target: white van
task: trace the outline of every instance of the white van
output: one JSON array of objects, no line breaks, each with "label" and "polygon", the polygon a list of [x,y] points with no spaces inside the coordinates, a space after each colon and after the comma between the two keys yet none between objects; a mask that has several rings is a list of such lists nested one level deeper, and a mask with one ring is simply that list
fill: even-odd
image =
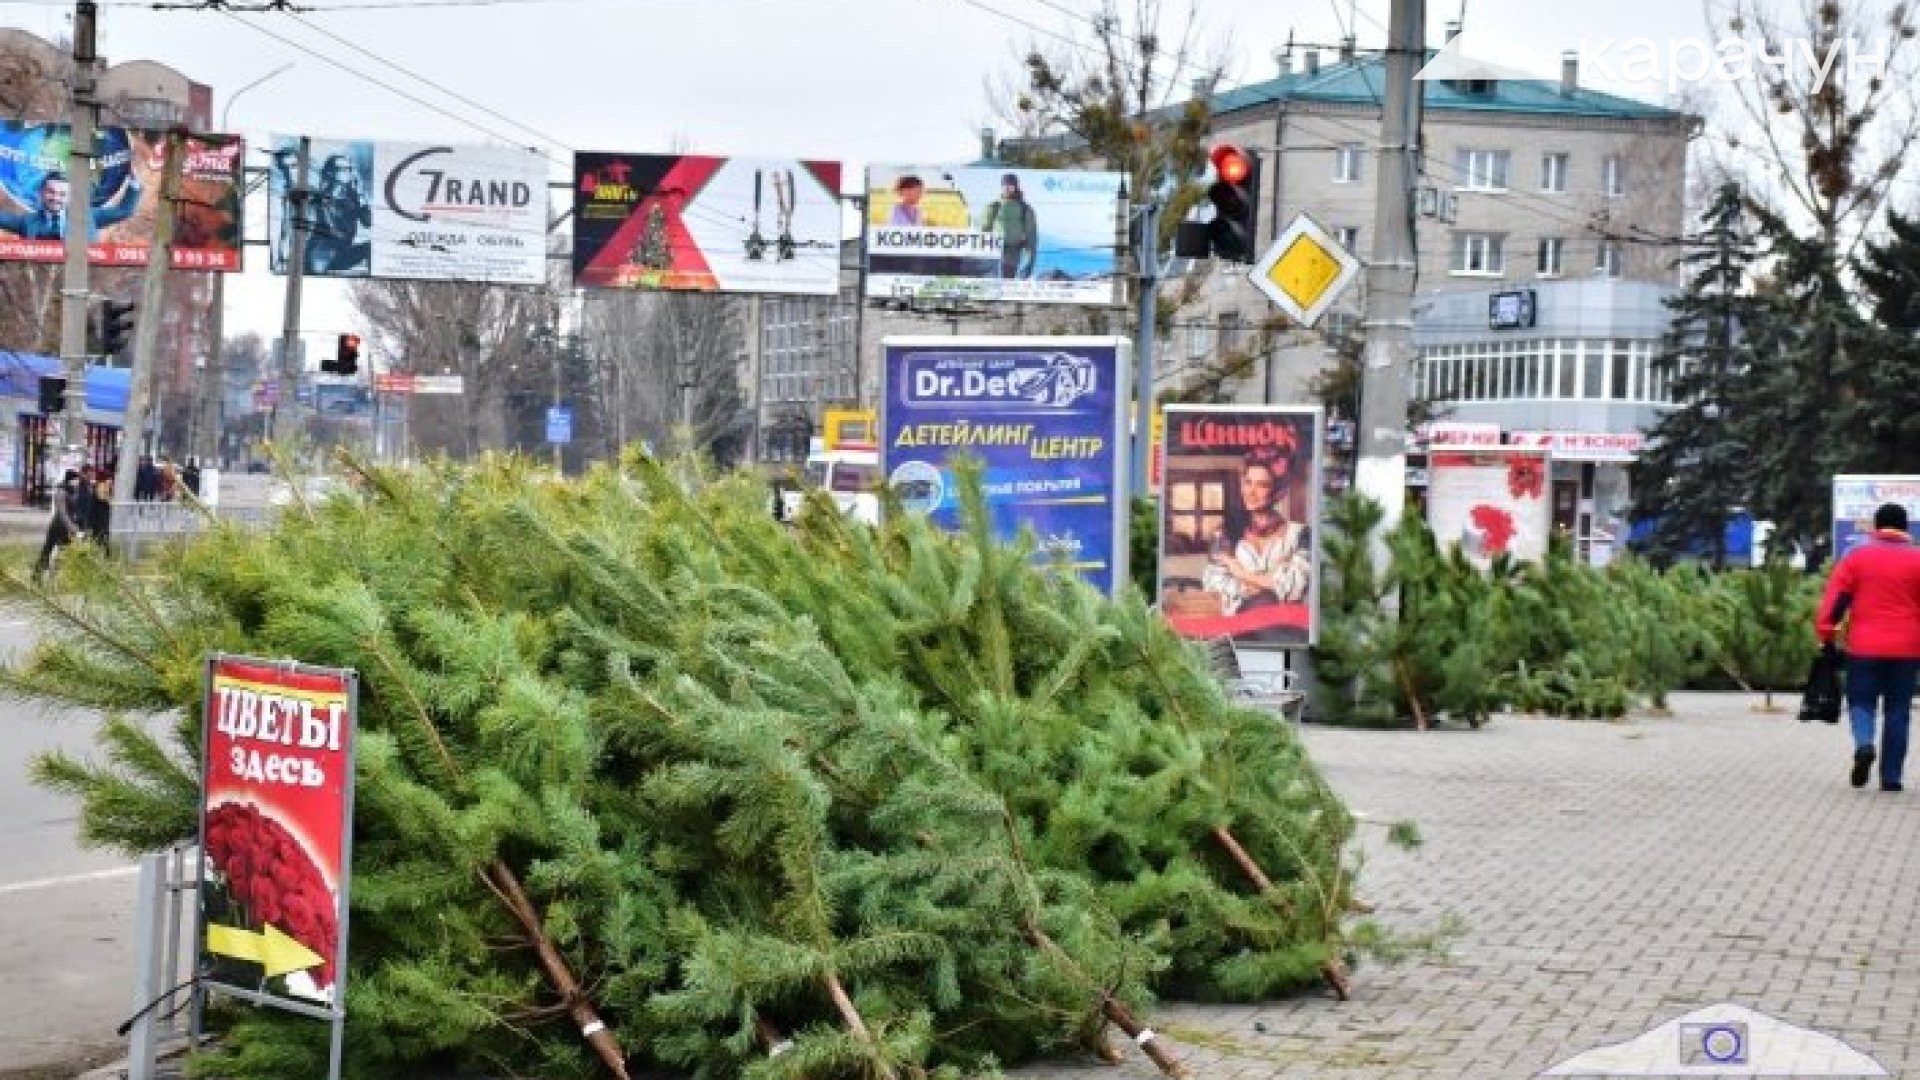
[{"label": "white van", "polygon": [[[805,462],[804,482],[806,489],[819,489],[828,492],[841,511],[859,522],[876,526],[879,521],[879,491],[882,481],[878,450],[815,450]],[[782,516],[790,522],[799,513],[806,491],[781,491]]]}]

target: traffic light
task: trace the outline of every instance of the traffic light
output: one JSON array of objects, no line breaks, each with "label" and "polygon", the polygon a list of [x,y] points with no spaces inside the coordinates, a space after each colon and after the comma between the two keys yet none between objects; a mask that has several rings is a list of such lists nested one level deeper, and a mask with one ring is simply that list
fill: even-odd
[{"label": "traffic light", "polygon": [[67,381],[64,376],[42,375],[39,379],[39,410],[42,415],[50,415],[64,411]]},{"label": "traffic light", "polygon": [[131,343],[137,320],[136,306],[134,302],[103,299],[95,310],[89,352],[94,355],[105,357],[115,357],[126,351]]},{"label": "traffic light", "polygon": [[357,375],[362,339],[358,334],[344,333],[338,336],[335,356],[330,363],[324,359],[321,366],[323,372],[346,376]]},{"label": "traffic light", "polygon": [[1208,188],[1208,197],[1214,206],[1215,216],[1209,227],[1209,245],[1211,254],[1226,261],[1255,262],[1261,163],[1257,156],[1235,144],[1223,143],[1214,146],[1209,155],[1217,180]]}]

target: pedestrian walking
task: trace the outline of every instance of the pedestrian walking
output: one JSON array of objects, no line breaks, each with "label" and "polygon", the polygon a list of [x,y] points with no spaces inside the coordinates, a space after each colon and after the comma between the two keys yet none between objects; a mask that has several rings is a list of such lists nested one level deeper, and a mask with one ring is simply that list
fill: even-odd
[{"label": "pedestrian walking", "polygon": [[1876,760],[1876,711],[1880,714],[1878,757],[1881,789],[1901,792],[1916,674],[1920,669],[1920,553],[1908,531],[1908,515],[1903,505],[1888,503],[1877,509],[1870,539],[1843,557],[1833,569],[1817,614],[1816,631],[1823,646],[1834,644],[1842,622],[1845,626],[1845,647],[1849,656],[1846,683],[1848,708],[1855,748],[1850,779],[1855,788],[1866,786]]},{"label": "pedestrian walking", "polygon": [[77,522],[81,519],[78,504],[80,476],[76,470],[67,470],[52,500],[53,514],[49,523],[44,543],[33,573],[35,583],[42,582],[51,566],[55,552],[73,542],[77,531]]}]

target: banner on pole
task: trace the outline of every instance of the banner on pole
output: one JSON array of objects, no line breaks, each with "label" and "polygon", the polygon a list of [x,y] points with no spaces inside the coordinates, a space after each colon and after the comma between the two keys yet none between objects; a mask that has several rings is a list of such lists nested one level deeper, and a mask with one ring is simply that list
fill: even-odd
[{"label": "banner on pole", "polygon": [[1280,648],[1313,644],[1317,639],[1321,438],[1324,410],[1318,407],[1169,405],[1164,407],[1166,435],[1162,486],[1158,594],[1162,612],[1178,634],[1192,638],[1230,637],[1240,646]]},{"label": "banner on pole", "polygon": [[[22,125],[0,121],[0,261],[63,262],[70,183],[66,170],[71,134],[67,124]],[[96,167],[91,206],[89,264],[116,267],[144,266],[148,260],[161,206],[160,192],[167,134],[110,126],[98,130]],[[175,217],[171,266],[177,270],[236,271],[242,269],[240,181],[243,145],[235,136],[189,136]]]},{"label": "banner on pole", "polygon": [[1510,446],[1434,447],[1428,453],[1427,519],[1439,546],[1456,546],[1477,565],[1485,569],[1500,554],[1524,561],[1538,561],[1546,557],[1554,518],[1549,491],[1551,456],[1545,448]]},{"label": "banner on pole", "polygon": [[357,686],[355,672],[218,654],[208,661],[205,694],[201,817],[200,964],[211,987],[309,1015],[343,1018]]},{"label": "banner on pole", "polygon": [[1108,305],[1114,303],[1119,262],[1116,244],[1116,213],[1124,179],[1121,173],[927,165],[885,165],[869,168],[867,184],[867,295],[871,298]]},{"label": "banner on pole", "polygon": [[1037,561],[1071,568],[1103,592],[1116,593],[1127,581],[1128,533],[1126,407],[1131,343],[1119,338],[1031,337],[888,338],[883,344],[886,384],[881,426],[883,471],[907,510],[926,514],[942,528],[957,529],[961,515],[952,464],[964,453],[984,463],[983,493],[996,536],[1009,541],[1030,527],[1038,542]]},{"label": "banner on pole", "polygon": [[834,295],[840,290],[842,221],[839,163],[813,160],[720,158],[703,156],[583,152],[574,157],[573,270],[577,286],[601,288],[787,294]]},{"label": "banner on pole", "polygon": [[[309,139],[307,187],[310,197],[303,274],[314,276],[540,285],[547,282],[548,163],[539,153],[512,147]],[[289,207],[298,162],[299,136],[275,136],[269,178],[270,255],[273,273],[286,274],[295,231]]]}]

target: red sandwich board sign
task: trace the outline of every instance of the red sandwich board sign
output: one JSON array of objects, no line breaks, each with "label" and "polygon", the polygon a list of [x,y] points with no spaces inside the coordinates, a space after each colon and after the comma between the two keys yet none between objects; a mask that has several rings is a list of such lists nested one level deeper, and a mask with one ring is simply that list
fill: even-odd
[{"label": "red sandwich board sign", "polygon": [[203,986],[212,991],[333,1022],[332,1077],[338,1077],[343,1030],[358,679],[354,671],[218,654],[208,659],[205,693],[200,844],[201,858],[197,944]]}]

